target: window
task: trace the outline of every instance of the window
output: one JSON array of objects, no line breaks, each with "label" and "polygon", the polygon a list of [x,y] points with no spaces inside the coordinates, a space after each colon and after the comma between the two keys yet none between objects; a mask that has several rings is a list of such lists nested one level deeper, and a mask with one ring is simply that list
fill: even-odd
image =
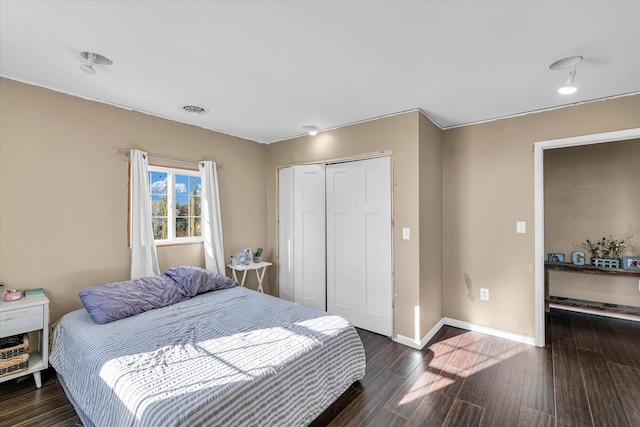
[{"label": "window", "polygon": [[201,177],[199,172],[187,170],[161,167],[149,166],[149,179],[152,210],[152,223],[155,243],[186,243],[202,241],[201,228]]}]

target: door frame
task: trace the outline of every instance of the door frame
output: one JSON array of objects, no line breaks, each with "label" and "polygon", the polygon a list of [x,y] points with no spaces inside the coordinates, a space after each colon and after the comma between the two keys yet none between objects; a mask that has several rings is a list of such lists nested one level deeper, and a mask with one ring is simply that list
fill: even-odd
[{"label": "door frame", "polygon": [[629,129],[557,139],[535,142],[534,147],[534,177],[535,185],[534,189],[535,207],[535,262],[534,266],[535,272],[535,346],[544,347],[545,343],[545,286],[544,279],[545,275],[544,266],[544,151],[551,149],[581,146],[640,138],[640,128]]}]

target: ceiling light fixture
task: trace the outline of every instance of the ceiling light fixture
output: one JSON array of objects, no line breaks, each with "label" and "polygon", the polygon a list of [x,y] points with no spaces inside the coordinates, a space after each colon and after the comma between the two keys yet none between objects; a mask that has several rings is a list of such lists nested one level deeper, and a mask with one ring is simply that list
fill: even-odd
[{"label": "ceiling light fixture", "polygon": [[96,53],[83,51],[81,55],[86,61],[86,63],[79,66],[81,70],[91,75],[95,75],[96,71],[93,67],[94,64],[103,65],[112,65],[113,61],[101,55]]},{"label": "ceiling light fixture", "polygon": [[566,82],[564,86],[558,89],[559,94],[568,95],[575,93],[577,91],[577,87],[574,84],[574,80],[576,73],[576,68],[578,64],[582,61],[583,57],[581,56],[573,56],[564,58],[554,62],[548,67],[552,70],[561,70],[570,68],[574,68],[570,71]]},{"label": "ceiling light fixture", "polygon": [[559,94],[568,95],[575,93],[577,90],[573,83],[576,74],[576,70],[575,69],[570,71],[569,76],[564,86],[558,89]]},{"label": "ceiling light fixture", "polygon": [[318,132],[316,127],[311,125],[306,125],[308,126],[304,126],[303,129],[304,130],[309,134],[307,135],[313,136],[317,135]]}]

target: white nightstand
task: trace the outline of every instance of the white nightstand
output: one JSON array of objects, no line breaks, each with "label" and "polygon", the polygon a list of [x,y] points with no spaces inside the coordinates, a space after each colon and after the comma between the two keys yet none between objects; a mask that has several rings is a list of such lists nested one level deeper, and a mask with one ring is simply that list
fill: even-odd
[{"label": "white nightstand", "polygon": [[238,283],[237,273],[235,272],[239,271],[243,272],[242,282],[241,280],[240,286],[244,286],[244,284],[246,277],[247,271],[251,270],[255,270],[258,281],[258,286],[257,291],[264,293],[263,291],[262,284],[265,273],[267,267],[273,264],[269,262],[265,262],[255,263],[252,262],[248,264],[238,265],[227,265],[232,271],[233,279]]},{"label": "white nightstand", "polygon": [[0,382],[2,382],[29,374],[33,374],[36,385],[39,389],[42,385],[40,372],[48,367],[49,315],[49,299],[43,294],[36,294],[27,296],[17,301],[6,302],[0,299],[0,338],[34,331],[38,331],[38,352],[31,353],[29,359],[29,370],[5,376],[0,377]]}]

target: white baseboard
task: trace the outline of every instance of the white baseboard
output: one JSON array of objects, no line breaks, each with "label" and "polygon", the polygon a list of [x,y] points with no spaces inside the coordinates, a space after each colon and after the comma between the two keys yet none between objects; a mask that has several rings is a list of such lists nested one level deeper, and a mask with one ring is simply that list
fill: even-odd
[{"label": "white baseboard", "polygon": [[444,318],[441,318],[431,330],[419,341],[398,334],[395,341],[401,344],[420,350],[425,346],[428,342],[438,331],[444,324]]},{"label": "white baseboard", "polygon": [[442,326],[446,325],[458,328],[506,339],[531,345],[535,345],[535,337],[515,333],[499,329],[478,325],[464,321],[444,317],[419,341],[397,334],[395,341],[401,344],[420,350],[429,342]]},{"label": "white baseboard", "polygon": [[455,319],[445,317],[443,320],[446,325],[481,333],[522,343],[533,345],[535,345],[535,337],[524,335],[503,330],[475,324]]}]

